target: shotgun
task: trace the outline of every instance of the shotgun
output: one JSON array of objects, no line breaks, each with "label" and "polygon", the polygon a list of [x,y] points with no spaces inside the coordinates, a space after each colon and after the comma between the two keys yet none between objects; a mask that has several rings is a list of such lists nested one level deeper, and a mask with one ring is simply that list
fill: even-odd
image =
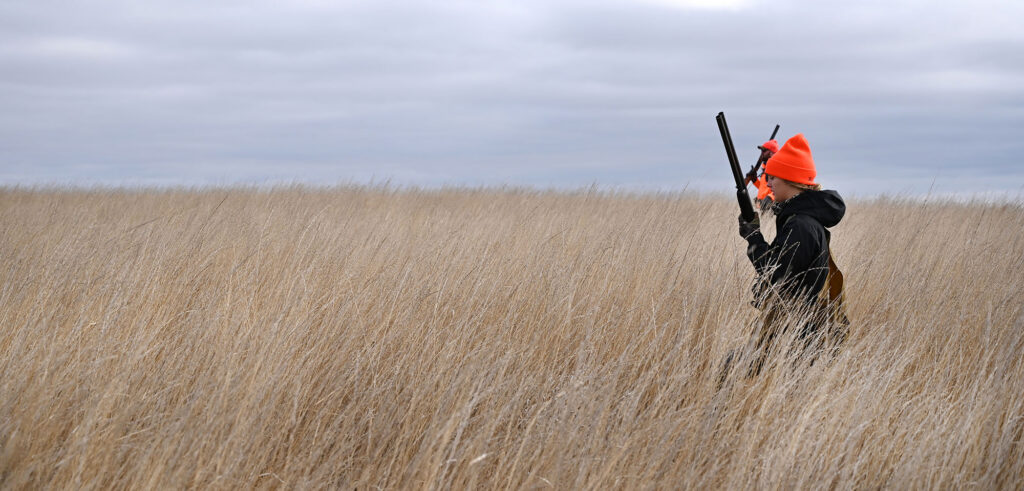
[{"label": "shotgun", "polygon": [[736,155],[735,150],[725,118],[724,112],[720,112],[716,118],[717,122],[736,184],[736,194],[743,219],[748,222],[754,221],[756,217],[746,185],[745,178]]}]

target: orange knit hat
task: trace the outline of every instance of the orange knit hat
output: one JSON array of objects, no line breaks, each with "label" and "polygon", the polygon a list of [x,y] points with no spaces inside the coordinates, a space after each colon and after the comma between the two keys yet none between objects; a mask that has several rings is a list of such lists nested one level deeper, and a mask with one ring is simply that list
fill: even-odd
[{"label": "orange knit hat", "polygon": [[807,140],[802,134],[797,134],[785,142],[781,149],[768,160],[765,165],[765,173],[788,181],[810,185],[815,185],[816,170]]}]

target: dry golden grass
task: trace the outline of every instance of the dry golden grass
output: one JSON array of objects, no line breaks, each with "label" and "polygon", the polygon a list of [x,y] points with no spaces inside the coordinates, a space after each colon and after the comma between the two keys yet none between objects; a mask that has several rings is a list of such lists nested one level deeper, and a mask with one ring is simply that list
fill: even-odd
[{"label": "dry golden grass", "polygon": [[776,356],[759,378],[735,377],[718,391],[715,380],[725,351],[745,343],[756,312],[747,304],[753,272],[735,229],[736,203],[725,197],[505,190],[418,191],[371,188],[269,190],[0,190],[0,368],[0,486],[7,488],[322,488],[853,488],[1021,488],[1024,484],[1024,211],[1020,206],[875,200],[851,202],[846,220],[834,230],[833,248],[847,276],[852,335],[836,359],[810,366]]}]

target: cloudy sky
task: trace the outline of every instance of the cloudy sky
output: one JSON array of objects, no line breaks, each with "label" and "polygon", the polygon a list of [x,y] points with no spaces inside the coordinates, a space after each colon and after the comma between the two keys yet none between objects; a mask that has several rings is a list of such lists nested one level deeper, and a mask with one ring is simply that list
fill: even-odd
[{"label": "cloudy sky", "polygon": [[729,190],[731,177],[714,117],[725,110],[741,160],[748,166],[777,122],[782,140],[800,131],[808,137],[823,184],[852,193],[1024,192],[1024,28],[1024,2],[1007,0],[942,1],[578,0],[466,1],[457,0],[287,1],[93,1],[5,0],[0,3],[0,185],[48,183],[178,185],[294,182],[321,183],[390,181],[402,185],[515,185],[568,188],[592,185],[644,189]]}]

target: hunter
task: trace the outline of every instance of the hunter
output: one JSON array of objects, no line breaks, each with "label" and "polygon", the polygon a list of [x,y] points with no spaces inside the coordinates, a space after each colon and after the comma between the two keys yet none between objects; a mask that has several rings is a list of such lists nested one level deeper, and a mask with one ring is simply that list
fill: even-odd
[{"label": "hunter", "polygon": [[[770,193],[758,193],[768,195],[776,222],[776,236],[769,245],[762,236],[759,218],[747,223],[741,215],[739,219],[739,233],[748,242],[747,255],[759,276],[755,284],[755,304],[762,312],[760,324],[752,340],[754,344],[748,376],[759,374],[776,338],[790,326],[798,327],[797,337],[804,345],[805,350],[812,349],[811,363],[821,349],[835,350],[845,338],[848,324],[842,304],[842,275],[831,256],[829,228],[838,224],[845,214],[845,203],[836,191],[823,189],[815,182],[816,170],[807,140],[801,133],[791,138],[765,162],[764,182]],[[763,147],[777,149],[777,143],[769,141]],[[731,366],[731,353],[725,367]]]}]

